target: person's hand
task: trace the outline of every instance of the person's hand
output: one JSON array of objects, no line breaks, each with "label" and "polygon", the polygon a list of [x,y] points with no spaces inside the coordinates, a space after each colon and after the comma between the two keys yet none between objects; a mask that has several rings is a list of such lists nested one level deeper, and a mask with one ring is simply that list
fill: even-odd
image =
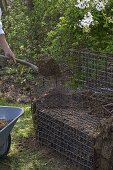
[{"label": "person's hand", "polygon": [[13,60],[14,63],[16,63],[16,59],[14,54],[10,48],[8,48],[4,50],[5,56],[7,58]]},{"label": "person's hand", "polygon": [[16,59],[14,54],[11,49],[5,37],[5,34],[0,34],[0,45],[2,48],[4,52],[6,58],[9,59],[11,60],[9,61],[14,61],[12,62],[16,63]]}]

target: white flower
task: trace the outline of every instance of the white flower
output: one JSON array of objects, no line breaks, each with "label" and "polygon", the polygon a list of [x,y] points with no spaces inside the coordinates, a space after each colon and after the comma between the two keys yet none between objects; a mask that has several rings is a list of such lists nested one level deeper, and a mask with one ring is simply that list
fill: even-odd
[{"label": "white flower", "polygon": [[94,4],[96,5],[96,9],[99,11],[103,10],[105,7],[105,6],[108,2],[108,0],[99,0],[101,1],[97,0],[93,0]]},{"label": "white flower", "polygon": [[[92,6],[95,5],[96,5],[96,9],[99,11],[103,10],[105,7],[105,6],[108,2],[108,0],[93,0],[93,2]],[[81,9],[84,9],[89,7],[90,5],[91,0],[77,0],[77,5],[74,5],[77,7]]]},{"label": "white flower", "polygon": [[96,8],[98,11],[102,11],[105,7],[104,3],[101,1],[96,4]]},{"label": "white flower", "polygon": [[94,24],[94,22],[92,14],[89,12],[86,14],[85,14],[83,19],[81,20],[80,21],[80,22],[79,26],[82,27],[89,27],[89,26]]},{"label": "white flower", "polygon": [[77,0],[77,3],[79,4],[75,5],[75,6],[81,9],[85,9],[85,8],[89,7],[89,3],[87,3],[91,0]]}]

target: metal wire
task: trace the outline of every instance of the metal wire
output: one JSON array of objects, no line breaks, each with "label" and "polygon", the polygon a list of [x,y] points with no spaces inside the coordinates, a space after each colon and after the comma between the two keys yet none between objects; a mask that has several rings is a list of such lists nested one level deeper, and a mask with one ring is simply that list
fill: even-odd
[{"label": "metal wire", "polygon": [[113,62],[112,57],[111,55],[107,55],[103,54],[101,55],[97,53],[96,54],[94,53],[83,52],[73,51],[75,52],[70,52],[70,56],[75,56],[75,76],[75,80],[78,85],[79,86],[77,87],[88,88],[95,91],[106,92],[113,91]]},{"label": "metal wire", "polygon": [[[70,51],[69,56],[73,57],[75,66],[73,70],[74,75],[73,78],[78,91],[76,91],[75,100],[77,100],[76,105],[76,110],[64,109],[57,109],[55,108],[47,110],[48,109],[38,111],[38,123],[37,127],[38,131],[38,139],[40,143],[46,145],[51,148],[63,155],[74,163],[79,166],[81,170],[93,170],[95,162],[95,153],[94,149],[95,139],[95,131],[98,132],[97,128],[100,122],[99,114],[103,114],[103,116],[109,116],[113,111],[113,70],[113,64],[112,55],[101,54],[76,51]],[[88,114],[88,109],[86,108],[90,108],[95,115]],[[84,92],[84,90],[90,90],[90,93]]]},{"label": "metal wire", "polygon": [[[77,165],[83,167],[83,169],[87,170],[91,170],[93,168],[94,160],[94,139],[92,136],[95,129],[98,123],[98,119],[92,119],[89,115],[89,118],[87,114],[81,115],[78,113],[73,113],[70,116],[73,120],[70,121],[70,118],[61,120],[60,117],[61,112],[63,112],[62,115],[64,119],[65,115],[65,114],[69,114],[70,111],[66,109],[67,110],[60,111],[59,109],[53,110],[49,110],[49,112],[45,110],[41,112],[38,113],[38,133],[39,141],[40,143],[48,146],[58,152],[62,155],[66,156],[67,158]],[[71,116],[75,114],[75,117]],[[90,129],[88,128],[90,125]],[[92,133],[90,132],[92,129]]]}]

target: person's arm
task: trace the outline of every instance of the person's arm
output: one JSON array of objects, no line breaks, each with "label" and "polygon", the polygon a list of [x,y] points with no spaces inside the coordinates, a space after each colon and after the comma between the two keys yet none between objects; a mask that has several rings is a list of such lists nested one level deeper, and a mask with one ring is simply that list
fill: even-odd
[{"label": "person's arm", "polygon": [[0,45],[1,47],[4,51],[5,55],[7,58],[12,59],[16,64],[16,61],[15,56],[10,47],[5,37],[5,34],[2,28],[1,16],[2,12],[1,11],[1,7],[0,9]]},{"label": "person's arm", "polygon": [[14,54],[9,46],[7,40],[6,42],[5,34],[0,34],[0,45],[1,47],[4,51],[6,57],[10,59],[11,59],[16,63],[15,55]]}]

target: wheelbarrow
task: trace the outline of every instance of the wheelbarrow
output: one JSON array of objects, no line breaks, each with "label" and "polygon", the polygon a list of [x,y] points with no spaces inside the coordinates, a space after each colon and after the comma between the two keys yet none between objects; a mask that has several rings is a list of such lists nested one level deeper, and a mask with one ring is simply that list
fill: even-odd
[{"label": "wheelbarrow", "polygon": [[9,152],[11,144],[11,132],[15,124],[19,117],[23,114],[24,110],[23,109],[18,107],[4,106],[0,106],[0,119],[4,119],[9,122],[7,125],[0,130],[0,158],[2,158],[2,159],[6,157]]}]

